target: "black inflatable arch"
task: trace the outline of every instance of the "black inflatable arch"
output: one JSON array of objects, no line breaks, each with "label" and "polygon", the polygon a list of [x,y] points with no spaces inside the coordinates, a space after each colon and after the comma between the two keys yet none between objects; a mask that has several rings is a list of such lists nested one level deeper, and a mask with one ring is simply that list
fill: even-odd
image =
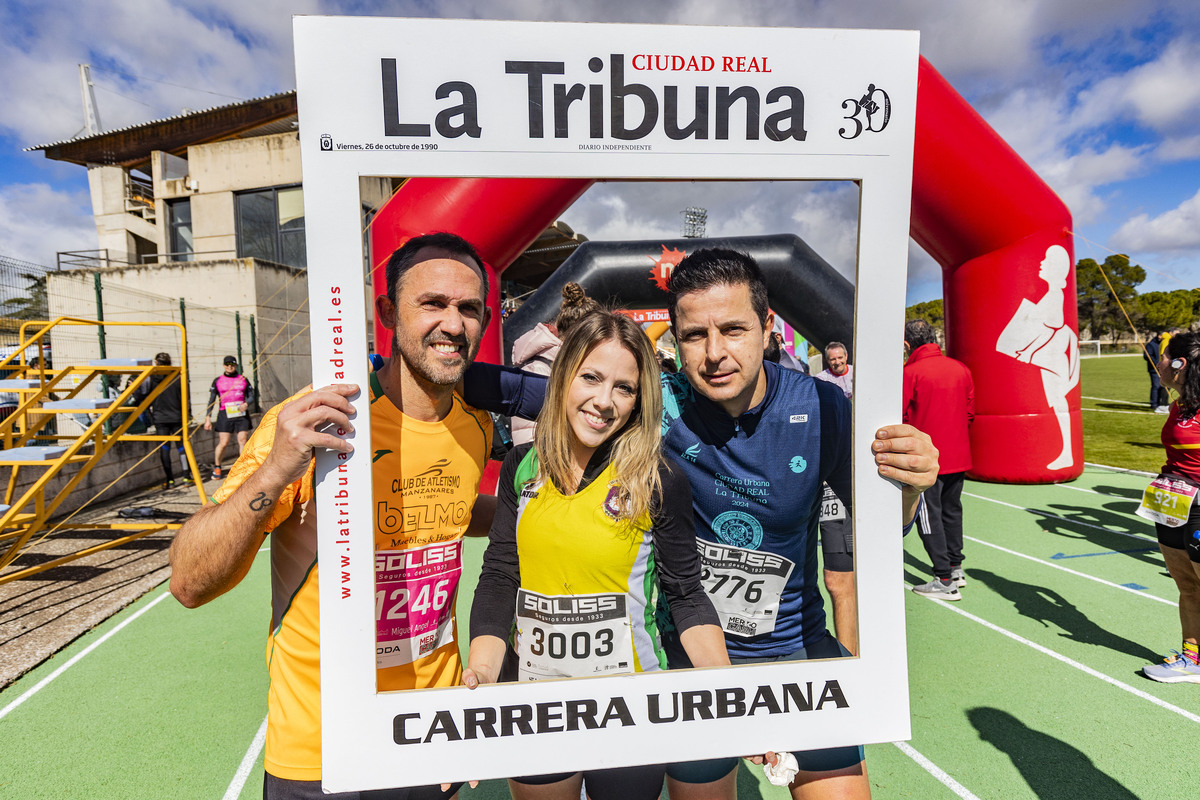
[{"label": "black inflatable arch", "polygon": [[654,281],[654,272],[664,252],[679,251],[685,254],[707,247],[727,248],[749,254],[758,262],[767,281],[770,307],[810,342],[822,349],[830,340],[846,343],[852,357],[854,286],[794,233],[759,236],[701,239],[652,240],[628,242],[584,242],[504,323],[504,359],[511,364],[512,343],[538,323],[553,320],[560,308],[562,287],[571,280],[581,285],[590,296],[605,304],[633,309],[666,307],[666,292]]}]

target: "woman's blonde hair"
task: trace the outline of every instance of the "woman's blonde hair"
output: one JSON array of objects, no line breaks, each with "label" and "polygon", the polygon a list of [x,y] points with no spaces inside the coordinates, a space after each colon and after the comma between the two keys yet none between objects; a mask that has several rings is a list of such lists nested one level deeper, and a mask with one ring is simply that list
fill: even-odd
[{"label": "woman's blonde hair", "polygon": [[550,373],[545,404],[539,416],[535,439],[539,465],[539,479],[548,479],[565,494],[573,493],[577,485],[570,444],[574,434],[568,421],[567,399],[570,386],[588,355],[601,343],[615,341],[634,356],[638,371],[638,389],[636,402],[630,418],[606,445],[610,446],[622,519],[631,525],[657,507],[662,489],[659,475],[662,401],[658,361],[652,345],[639,326],[628,317],[610,311],[593,311],[576,322],[565,337]]}]

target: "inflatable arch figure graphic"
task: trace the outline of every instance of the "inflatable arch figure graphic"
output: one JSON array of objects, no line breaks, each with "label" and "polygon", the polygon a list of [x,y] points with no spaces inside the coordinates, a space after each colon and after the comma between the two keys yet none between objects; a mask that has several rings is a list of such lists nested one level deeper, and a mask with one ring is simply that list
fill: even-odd
[{"label": "inflatable arch figure graphic", "polygon": [[[1043,483],[1071,480],[1083,472],[1083,455],[1078,378],[1077,311],[1070,213],[1060,199],[923,57],[919,65],[911,235],[942,267],[948,354],[968,364],[976,384],[976,417],[971,430],[972,477],[996,482]],[[414,178],[407,181],[378,214],[371,228],[373,253],[388,254],[416,234],[451,229],[473,242],[487,263],[492,280],[491,307],[499,320],[498,276],[532,241],[592,185],[589,179]],[[503,364],[499,325],[490,326],[479,358]],[[385,258],[375,266],[375,287],[382,287]],[[386,355],[391,338],[377,334],[377,347]]]}]

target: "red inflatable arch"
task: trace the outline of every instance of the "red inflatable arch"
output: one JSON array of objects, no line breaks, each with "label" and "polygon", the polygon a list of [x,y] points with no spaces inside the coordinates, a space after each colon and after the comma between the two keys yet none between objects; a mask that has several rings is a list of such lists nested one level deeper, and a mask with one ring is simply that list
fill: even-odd
[{"label": "red inflatable arch", "polygon": [[1069,480],[1082,474],[1083,456],[1078,368],[1078,332],[1071,215],[1061,200],[923,57],[920,62],[911,223],[911,235],[943,267],[943,287],[948,353],[971,367],[976,387],[976,417],[971,429],[972,476],[993,482],[1040,483]]},{"label": "red inflatable arch", "polygon": [[[1067,480],[1082,473],[1076,306],[1069,211],[1048,187],[923,57],[920,61],[911,234],[943,267],[948,353],[970,365],[975,377],[977,414],[971,435],[974,477],[994,481],[1032,483]],[[385,286],[382,270],[388,254],[416,234],[449,229],[475,243],[493,278],[489,302],[499,319],[497,276],[593,183],[586,179],[453,179],[411,178],[380,211],[372,225],[372,250],[381,257],[375,268],[375,287]],[[485,337],[480,359],[502,364],[499,325],[492,325]],[[391,336],[376,330],[379,352],[388,354]]]}]

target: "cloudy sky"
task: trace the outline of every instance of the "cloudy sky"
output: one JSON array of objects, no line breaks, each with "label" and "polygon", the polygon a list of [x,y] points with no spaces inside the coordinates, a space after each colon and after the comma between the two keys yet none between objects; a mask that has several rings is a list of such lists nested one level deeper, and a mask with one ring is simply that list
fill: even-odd
[{"label": "cloudy sky", "polygon": [[[106,129],[295,88],[290,15],[296,13],[692,24],[919,29],[922,52],[1066,202],[1075,217],[1076,256],[1103,259],[1110,251],[1127,252],[1148,271],[1144,290],[1200,286],[1200,4],[1192,0],[875,0],[602,0],[407,0],[389,3],[366,0],[262,0],[0,1],[0,84],[5,87],[0,112],[0,255],[51,265],[56,251],[96,247],[85,173],[82,167],[54,162],[21,148],[73,137],[84,127],[76,64],[91,63],[101,121]],[[842,270],[852,257],[853,229],[842,223],[853,216],[858,196],[852,187],[822,187],[782,209],[747,186],[734,193],[697,192],[684,200],[709,207],[711,233],[770,231],[778,218]],[[678,190],[668,197],[648,186],[645,191],[598,191],[570,212],[567,220],[591,237],[678,235]],[[940,297],[940,269],[913,244],[910,249],[909,303]]]}]

